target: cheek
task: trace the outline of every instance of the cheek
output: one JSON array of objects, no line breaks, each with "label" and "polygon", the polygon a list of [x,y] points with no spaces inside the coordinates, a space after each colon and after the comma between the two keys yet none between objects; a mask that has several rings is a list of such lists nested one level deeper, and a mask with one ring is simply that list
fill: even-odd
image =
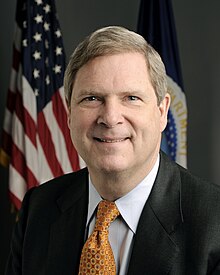
[{"label": "cheek", "polygon": [[138,120],[140,121],[136,124],[137,134],[139,131],[143,133],[142,134],[143,138],[145,141],[146,142],[156,138],[157,136],[161,134],[162,123],[161,122],[161,118],[157,109],[156,109],[150,113],[143,114],[142,119],[143,120]]},{"label": "cheek", "polygon": [[80,126],[86,119],[86,117],[83,112],[80,111],[79,108],[78,108],[74,106],[73,108],[72,106],[72,112],[71,112],[69,120],[70,120],[70,124],[71,128],[74,128]]},{"label": "cheek", "polygon": [[165,123],[166,125],[165,117],[162,115],[161,114],[160,110],[157,108],[156,107],[153,113],[152,120],[152,129],[154,124],[154,129],[156,135],[157,132],[161,133],[163,131],[164,127]]},{"label": "cheek", "polygon": [[77,109],[72,112],[72,113],[69,124],[70,124],[70,128],[72,136],[79,139],[81,138],[90,131],[91,126],[92,128],[93,123],[93,119],[91,115],[86,112],[78,111]]}]

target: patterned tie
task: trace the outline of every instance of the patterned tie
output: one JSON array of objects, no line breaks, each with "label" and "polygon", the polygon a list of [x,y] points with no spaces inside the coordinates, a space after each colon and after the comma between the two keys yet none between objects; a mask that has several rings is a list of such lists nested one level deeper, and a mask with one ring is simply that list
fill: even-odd
[{"label": "patterned tie", "polygon": [[113,222],[120,213],[119,212],[115,203],[113,202],[103,200],[99,203],[98,208],[96,221],[94,230],[84,245],[81,256],[80,262],[79,275],[95,274],[104,275],[116,275],[116,267],[113,252],[110,245],[108,238],[108,230],[111,222]]}]

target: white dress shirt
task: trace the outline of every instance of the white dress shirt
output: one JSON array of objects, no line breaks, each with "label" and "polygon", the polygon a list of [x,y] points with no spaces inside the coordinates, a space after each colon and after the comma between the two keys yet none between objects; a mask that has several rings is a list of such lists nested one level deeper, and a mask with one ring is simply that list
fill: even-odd
[{"label": "white dress shirt", "polygon": [[[136,232],[137,227],[139,220],[141,214],[144,206],[148,198],[152,188],[158,171],[159,163],[159,155],[154,166],[148,175],[132,190],[124,196],[116,200],[115,202],[121,215],[113,222],[111,224],[109,228],[109,241],[112,248],[116,264],[117,275],[123,275],[127,274],[129,263],[131,253],[133,245],[133,238]],[[86,238],[91,234],[94,228],[95,224],[96,215],[97,207],[99,203],[102,199],[92,183],[89,176],[89,197],[88,212],[86,228]]]}]

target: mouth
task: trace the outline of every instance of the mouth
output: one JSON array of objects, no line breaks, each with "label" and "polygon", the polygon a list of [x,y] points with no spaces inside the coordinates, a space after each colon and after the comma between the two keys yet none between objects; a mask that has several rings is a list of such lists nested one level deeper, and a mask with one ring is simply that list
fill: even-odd
[{"label": "mouth", "polygon": [[115,139],[111,139],[107,138],[109,139],[105,138],[107,139],[99,138],[95,137],[94,139],[99,142],[108,143],[117,143],[122,142],[128,139],[128,137],[124,138]]}]

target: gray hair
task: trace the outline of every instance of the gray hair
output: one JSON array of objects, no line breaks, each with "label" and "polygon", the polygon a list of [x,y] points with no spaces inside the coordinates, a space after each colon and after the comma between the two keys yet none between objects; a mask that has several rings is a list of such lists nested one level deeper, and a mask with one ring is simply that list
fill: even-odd
[{"label": "gray hair", "polygon": [[89,61],[99,56],[111,55],[116,54],[130,52],[137,52],[142,54],[145,58],[149,73],[151,83],[155,91],[157,98],[158,106],[163,99],[167,91],[167,81],[165,69],[164,65],[159,55],[152,46],[150,46],[144,38],[138,34],[123,27],[115,26],[111,26],[109,27],[105,27],[97,30],[85,38],[76,48],[71,56],[65,72],[64,79],[64,87],[65,95],[68,107],[70,106],[71,97],[74,83],[78,70]]}]

